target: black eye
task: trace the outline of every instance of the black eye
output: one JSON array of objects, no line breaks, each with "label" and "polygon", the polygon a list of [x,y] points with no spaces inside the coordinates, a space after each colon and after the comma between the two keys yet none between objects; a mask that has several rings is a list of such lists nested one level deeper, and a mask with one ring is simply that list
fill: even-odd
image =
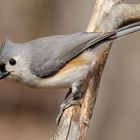
[{"label": "black eye", "polygon": [[9,62],[11,65],[15,65],[16,64],[16,60],[12,58]]}]

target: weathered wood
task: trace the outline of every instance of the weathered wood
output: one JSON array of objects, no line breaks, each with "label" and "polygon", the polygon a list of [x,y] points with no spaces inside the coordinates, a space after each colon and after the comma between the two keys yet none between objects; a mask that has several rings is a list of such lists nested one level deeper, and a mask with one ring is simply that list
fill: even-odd
[{"label": "weathered wood", "polygon": [[[98,48],[100,49],[99,50],[99,54],[95,61],[94,62],[92,69],[88,74],[85,80],[85,87],[86,91],[83,98],[80,101],[81,105],[77,105],[70,107],[64,111],[64,114],[63,114],[59,124],[58,129],[55,135],[52,139],[53,140],[83,140],[85,139],[86,131],[88,128],[90,119],[92,115],[95,104],[102,72],[108,55],[109,51],[111,47],[111,43]],[[87,32],[95,31],[98,32],[106,32],[111,31],[115,29],[124,24],[130,23],[136,21],[140,21],[140,4],[130,5],[132,4],[127,4],[123,3],[123,0],[97,0],[93,12],[93,16],[92,14],[91,19],[87,28]]]}]

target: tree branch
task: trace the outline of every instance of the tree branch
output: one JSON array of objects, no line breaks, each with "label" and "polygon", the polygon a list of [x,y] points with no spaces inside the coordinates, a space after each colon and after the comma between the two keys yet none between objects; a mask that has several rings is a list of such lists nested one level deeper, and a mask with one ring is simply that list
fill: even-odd
[{"label": "tree branch", "polygon": [[[102,72],[108,55],[109,51],[111,47],[111,42],[109,45],[105,45],[101,47],[97,47],[101,49],[99,49],[99,53],[98,57],[93,61],[95,62],[92,69],[88,74],[85,80],[85,85],[86,92],[84,93],[84,97],[80,100],[81,106],[77,105],[70,107],[64,111],[63,115],[60,121],[57,132],[53,138],[51,139],[54,140],[81,140],[85,139],[86,130],[88,129],[89,122],[92,115],[93,109],[94,108],[98,90]],[[127,4],[123,3],[123,0],[97,0],[93,12],[91,19],[87,28],[87,32],[95,31],[98,32],[106,32],[111,31],[115,29],[124,24],[126,24],[137,21],[140,21],[140,4],[130,5],[132,4]]]}]

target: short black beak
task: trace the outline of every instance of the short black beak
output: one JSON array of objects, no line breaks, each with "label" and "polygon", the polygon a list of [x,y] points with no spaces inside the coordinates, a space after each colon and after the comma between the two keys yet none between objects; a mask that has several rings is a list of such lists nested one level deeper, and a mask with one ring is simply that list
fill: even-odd
[{"label": "short black beak", "polygon": [[1,64],[0,67],[0,79],[2,79],[8,76],[10,73],[5,70],[5,64]]}]

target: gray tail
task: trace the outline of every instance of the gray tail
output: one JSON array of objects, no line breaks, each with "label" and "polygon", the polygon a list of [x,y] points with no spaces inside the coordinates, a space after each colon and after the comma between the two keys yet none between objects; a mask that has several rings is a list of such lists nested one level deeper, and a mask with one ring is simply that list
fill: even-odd
[{"label": "gray tail", "polygon": [[128,25],[115,30],[116,34],[109,37],[108,39],[113,40],[124,36],[135,32],[140,30],[140,21],[138,22],[136,22]]}]

